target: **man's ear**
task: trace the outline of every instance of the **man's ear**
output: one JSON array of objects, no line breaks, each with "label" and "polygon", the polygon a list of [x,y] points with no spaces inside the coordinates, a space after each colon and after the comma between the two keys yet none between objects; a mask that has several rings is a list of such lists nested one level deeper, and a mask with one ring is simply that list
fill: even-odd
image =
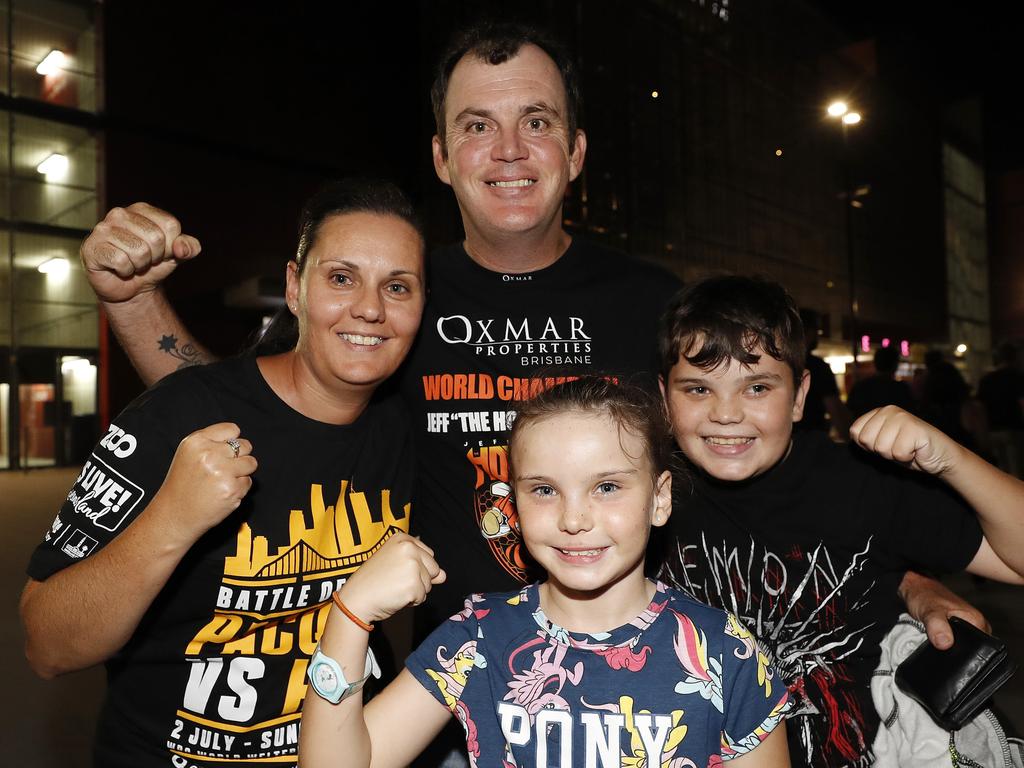
[{"label": "man's ear", "polygon": [[439,179],[446,184],[450,185],[451,181],[449,171],[447,165],[447,155],[440,138],[437,134],[432,137],[432,155],[435,172]]},{"label": "man's ear", "polygon": [[575,180],[582,171],[585,157],[587,144],[585,134],[582,129],[577,129],[569,159],[569,181]]},{"label": "man's ear", "polygon": [[655,502],[654,509],[652,513],[652,526],[659,527],[665,525],[670,517],[672,512],[672,476],[671,471],[667,470],[660,475],[655,484]]},{"label": "man's ear", "polygon": [[794,400],[792,415],[792,421],[797,422],[802,419],[806,397],[810,384],[810,374],[809,370],[805,369],[802,374],[799,384],[796,389]]}]

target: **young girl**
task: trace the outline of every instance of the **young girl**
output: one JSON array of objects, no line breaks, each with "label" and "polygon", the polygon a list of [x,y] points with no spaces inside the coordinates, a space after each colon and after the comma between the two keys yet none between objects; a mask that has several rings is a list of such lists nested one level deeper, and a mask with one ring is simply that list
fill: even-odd
[{"label": "young girl", "polygon": [[454,714],[464,727],[471,766],[654,766],[702,768],[735,759],[734,765],[789,766],[783,723],[788,697],[752,638],[732,617],[644,577],[645,554],[652,526],[664,526],[672,510],[666,418],[648,394],[592,375],[557,386],[522,404],[510,440],[511,474],[521,530],[528,552],[546,572],[546,580],[513,593],[470,596],[463,611],[442,624],[410,657],[399,677],[365,707],[356,691],[374,666],[367,654],[368,628],[409,604],[418,604],[445,576],[426,545],[408,536],[395,536],[342,586],[308,675],[318,695],[307,695],[300,745],[300,763],[307,768],[346,766],[404,766],[411,762]]}]

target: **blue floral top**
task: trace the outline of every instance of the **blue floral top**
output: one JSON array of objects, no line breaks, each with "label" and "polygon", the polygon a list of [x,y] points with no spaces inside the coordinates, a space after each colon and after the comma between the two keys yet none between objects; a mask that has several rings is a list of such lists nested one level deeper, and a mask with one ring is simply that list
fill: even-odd
[{"label": "blue floral top", "polygon": [[573,633],[550,622],[540,608],[538,584],[514,593],[474,595],[467,599],[464,610],[441,625],[406,661],[408,670],[461,721],[465,731],[471,766],[528,766],[674,768],[714,766],[753,749],[781,722],[789,698],[751,634],[731,616],[658,583],[651,605],[629,623],[605,633]]}]

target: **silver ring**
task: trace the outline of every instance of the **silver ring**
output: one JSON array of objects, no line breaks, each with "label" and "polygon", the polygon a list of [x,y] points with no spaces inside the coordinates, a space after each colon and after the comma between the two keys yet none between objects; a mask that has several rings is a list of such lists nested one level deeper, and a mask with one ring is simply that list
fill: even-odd
[{"label": "silver ring", "polygon": [[238,439],[231,438],[225,441],[227,445],[229,445],[233,451],[234,458],[238,458],[241,445]]}]

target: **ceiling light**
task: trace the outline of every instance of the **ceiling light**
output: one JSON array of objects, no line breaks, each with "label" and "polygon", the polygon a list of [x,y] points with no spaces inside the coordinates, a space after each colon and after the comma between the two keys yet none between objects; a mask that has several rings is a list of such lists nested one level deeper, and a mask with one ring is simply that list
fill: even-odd
[{"label": "ceiling light", "polygon": [[848,112],[842,115],[842,119],[843,123],[847,125],[853,125],[859,123],[861,120],[861,115],[856,112]]},{"label": "ceiling light", "polygon": [[37,171],[48,178],[52,177],[57,178],[62,177],[67,171],[69,164],[68,158],[64,154],[55,153],[50,155],[37,166]]},{"label": "ceiling light", "polygon": [[41,75],[47,76],[55,73],[63,69],[66,61],[66,57],[64,53],[57,49],[53,49],[47,55],[36,67],[36,72]]},{"label": "ceiling light", "polygon": [[52,275],[56,277],[62,277],[67,275],[70,270],[70,263],[65,257],[52,257],[39,264],[37,268],[39,272],[48,275]]}]

